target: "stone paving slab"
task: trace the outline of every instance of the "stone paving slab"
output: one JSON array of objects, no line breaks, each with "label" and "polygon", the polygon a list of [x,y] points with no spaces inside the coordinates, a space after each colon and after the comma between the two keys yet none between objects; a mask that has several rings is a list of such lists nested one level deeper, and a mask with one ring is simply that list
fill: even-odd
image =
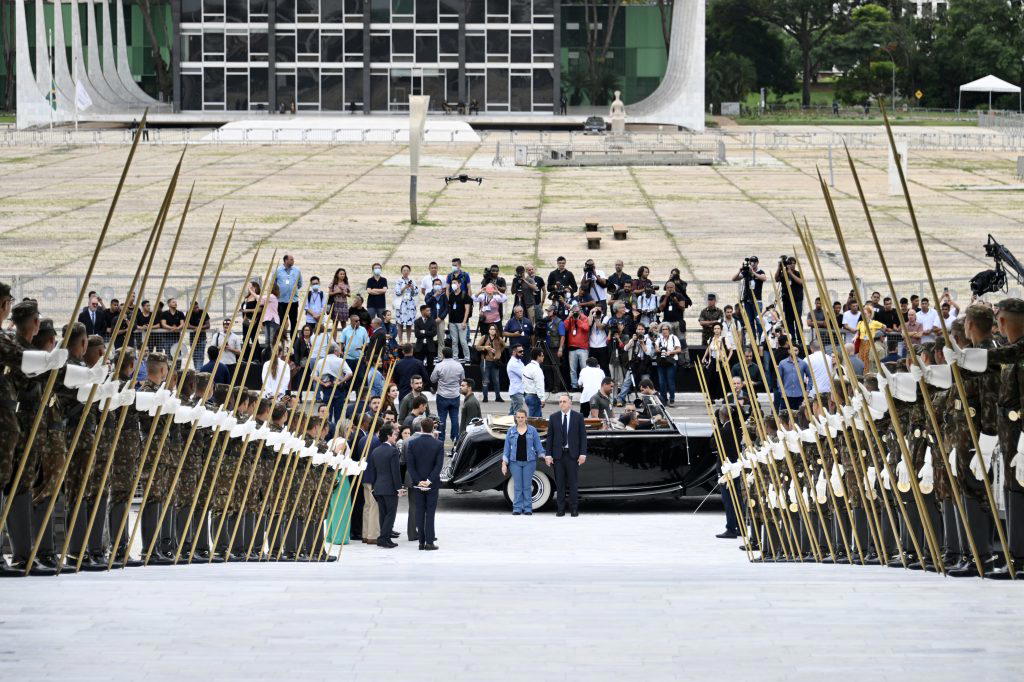
[{"label": "stone paving slab", "polygon": [[443,494],[438,518],[439,552],[419,552],[403,538],[395,551],[358,544],[346,547],[341,563],[313,565],[223,565],[141,569],[0,583],[0,643],[5,671],[19,679],[37,679],[73,669],[79,679],[281,679],[540,680],[819,679],[823,676],[902,680],[1020,679],[1024,666],[1017,652],[1023,593],[1015,584],[952,579],[879,567],[749,564],[733,542],[713,538],[722,525],[720,512],[693,513],[693,504],[662,500],[633,503],[590,502],[578,520],[546,513],[512,518],[498,494],[457,495]]}]

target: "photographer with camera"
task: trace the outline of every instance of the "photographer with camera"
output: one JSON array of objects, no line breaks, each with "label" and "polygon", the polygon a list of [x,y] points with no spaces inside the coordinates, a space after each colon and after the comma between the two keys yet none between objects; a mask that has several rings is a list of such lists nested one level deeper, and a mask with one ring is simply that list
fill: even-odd
[{"label": "photographer with camera", "polygon": [[[801,322],[804,293],[804,281],[801,274],[796,268],[796,257],[783,255],[780,257],[774,280],[779,283],[779,294],[782,299],[782,313],[790,338],[797,339],[799,335],[797,327]],[[790,303],[790,298],[786,288],[787,279],[795,305],[795,310]]]},{"label": "photographer with camera", "polygon": [[579,305],[575,302],[571,307],[570,313],[565,322],[566,342],[569,352],[570,383],[572,389],[577,389],[579,373],[585,368],[589,353],[590,317],[583,313]]},{"label": "photographer with camera", "polygon": [[614,272],[608,277],[606,288],[610,294],[617,294],[622,291],[632,294],[632,277],[623,270],[624,266],[624,262],[620,259],[615,261],[614,266]]},{"label": "photographer with camera", "polygon": [[560,255],[556,260],[556,269],[550,272],[547,279],[547,285],[549,292],[553,293],[556,288],[560,288],[569,292],[564,294],[564,298],[569,298],[569,294],[574,294],[578,289],[576,279],[573,273],[566,269],[566,258]]},{"label": "photographer with camera", "polygon": [[532,273],[533,267],[516,266],[515,274],[512,284],[512,290],[514,306],[521,306],[530,322],[536,325],[537,315],[537,310],[544,283]]},{"label": "photographer with camera", "polygon": [[692,302],[685,292],[680,293],[676,288],[676,283],[671,280],[665,283],[665,292],[659,302],[658,308],[662,321],[669,324],[673,335],[679,339],[681,346],[685,347],[685,329],[684,313],[686,309]]},{"label": "photographer with camera", "polygon": [[643,323],[637,325],[635,331],[621,347],[626,355],[626,371],[617,398],[617,406],[622,406],[631,391],[638,387],[641,381],[649,378],[654,351],[653,341]]},{"label": "photographer with camera", "polygon": [[592,310],[599,309],[603,316],[607,305],[607,280],[604,273],[596,269],[593,259],[588,259],[584,265],[584,271],[580,281],[579,296],[582,308],[588,313]]},{"label": "photographer with camera", "polygon": [[[636,301],[633,310],[633,315],[636,322],[649,327],[657,322],[657,316],[659,305],[659,300],[656,292],[658,288],[648,281],[648,285],[636,295]],[[639,280],[634,280],[634,284],[638,281]]]},{"label": "photographer with camera", "polygon": [[744,259],[743,264],[731,280],[735,282],[742,282],[740,289],[741,302],[754,328],[752,338],[760,338],[761,330],[760,314],[762,302],[762,293],[763,285],[767,278],[766,274],[759,267],[759,259],[756,255]]}]

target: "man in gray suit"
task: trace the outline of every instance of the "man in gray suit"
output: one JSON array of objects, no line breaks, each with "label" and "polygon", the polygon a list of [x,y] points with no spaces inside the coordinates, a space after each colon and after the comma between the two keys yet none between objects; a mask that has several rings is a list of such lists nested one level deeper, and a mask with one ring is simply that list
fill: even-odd
[{"label": "man in gray suit", "polygon": [[379,436],[383,442],[370,453],[368,465],[364,478],[373,476],[372,492],[378,506],[380,522],[380,530],[377,545],[383,548],[394,548],[399,546],[390,539],[397,512],[398,497],[404,492],[401,485],[401,476],[398,451],[395,445],[398,437],[398,428],[393,424],[387,423],[380,429]]}]

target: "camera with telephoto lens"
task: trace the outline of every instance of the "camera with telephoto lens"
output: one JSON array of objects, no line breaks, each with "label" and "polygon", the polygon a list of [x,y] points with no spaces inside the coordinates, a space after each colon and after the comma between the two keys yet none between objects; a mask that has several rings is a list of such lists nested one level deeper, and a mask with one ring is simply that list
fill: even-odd
[{"label": "camera with telephoto lens", "polygon": [[748,279],[753,277],[754,268],[758,260],[756,257],[746,257],[743,262],[740,269],[740,272],[743,277]]}]

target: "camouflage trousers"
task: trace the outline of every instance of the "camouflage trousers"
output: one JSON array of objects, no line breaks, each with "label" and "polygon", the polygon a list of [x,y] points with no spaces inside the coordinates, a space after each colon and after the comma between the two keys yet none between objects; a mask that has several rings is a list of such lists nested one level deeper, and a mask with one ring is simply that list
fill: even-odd
[{"label": "camouflage trousers", "polygon": [[72,455],[65,482],[65,492],[72,503],[76,498],[88,474],[88,480],[85,487],[84,499],[94,499],[103,492],[109,491],[109,478],[105,487],[106,491],[99,491],[99,480],[106,461],[107,452],[101,444],[97,445],[92,468],[87,470],[88,462],[93,445],[94,436],[83,431]]},{"label": "camouflage trousers", "polygon": [[66,460],[66,443],[64,430],[41,428],[38,432],[18,492],[26,492],[31,487],[34,502],[38,502],[59,492],[59,477]]},{"label": "camouflage trousers", "polygon": [[1015,469],[1010,464],[1017,452],[1018,441],[1021,431],[1021,420],[1011,421],[1007,418],[1000,417],[998,425],[998,432],[1001,452],[1004,468],[1004,487],[1007,491],[1020,493],[1024,492],[1024,488],[1017,482]]},{"label": "camouflage trousers", "polygon": [[[259,513],[262,504],[267,494],[276,457],[276,453],[270,457],[265,450],[254,458],[255,452],[247,456],[247,462],[243,463],[243,469],[248,465],[254,466],[254,473],[251,488],[245,503],[244,511],[251,513]],[[266,503],[264,512],[268,512],[274,500],[270,499]],[[274,475],[276,479],[279,474],[278,470]],[[243,490],[235,494],[245,494]],[[278,469],[282,468],[279,462]],[[281,462],[285,461],[281,457]]]},{"label": "camouflage trousers", "polygon": [[0,408],[0,490],[5,490],[9,484],[21,452],[17,447],[21,439],[21,429],[16,414],[8,408]]},{"label": "camouflage trousers", "polygon": [[220,469],[213,487],[213,493],[210,506],[210,510],[215,513],[223,513],[230,497],[232,506],[227,511],[233,513],[237,512],[241,496],[232,496],[232,478],[239,461],[238,455],[234,453],[226,453],[222,459]]}]

